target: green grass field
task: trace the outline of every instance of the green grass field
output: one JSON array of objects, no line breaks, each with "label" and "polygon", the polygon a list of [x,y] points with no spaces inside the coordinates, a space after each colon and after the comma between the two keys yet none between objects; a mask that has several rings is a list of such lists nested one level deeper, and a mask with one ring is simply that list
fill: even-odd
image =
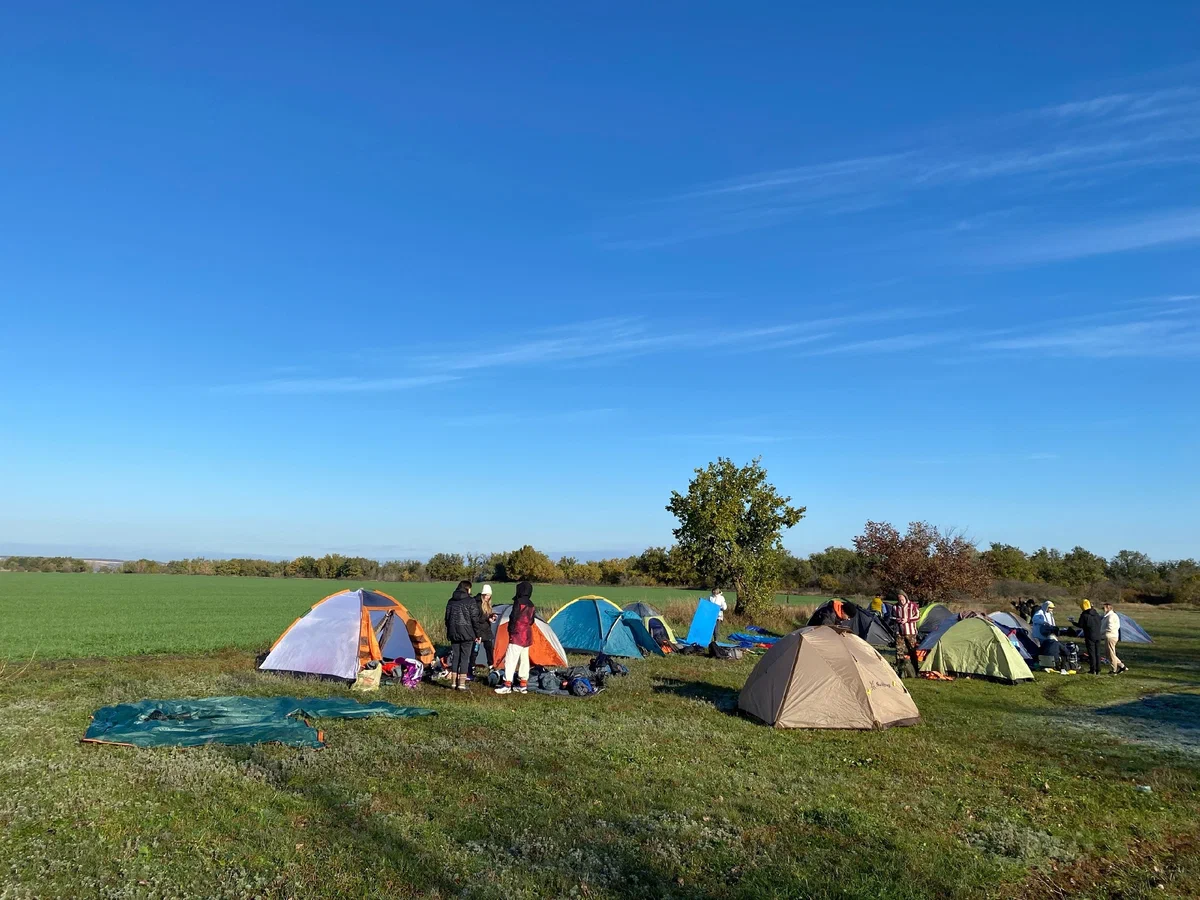
[{"label": "green grass field", "polygon": [[[465,696],[429,684],[414,692],[386,688],[381,697],[435,708],[436,719],[321,722],[329,746],[320,752],[274,746],[150,751],[79,744],[91,710],[135,699],[224,695],[343,695],[343,686],[258,674],[252,656],[330,586],[314,582],[157,576],[0,575],[0,785],[0,896],[9,897],[747,897],[1196,897],[1200,887],[1200,612],[1166,608],[1130,609],[1156,638],[1154,646],[1125,648],[1131,674],[1117,677],[1039,675],[1036,684],[1011,687],[968,680],[911,683],[924,724],[880,733],[776,732],[734,714],[737,692],[753,665],[679,656],[632,662],[632,674],[591,700],[496,696],[477,687]],[[439,618],[446,585],[389,586],[422,616]],[[608,589],[618,603],[649,594],[665,607],[668,592]],[[537,598],[549,607],[582,591],[539,587]],[[771,620],[782,624],[801,611],[780,610]]]},{"label": "green grass field", "polygon": [[[447,583],[352,583],[322,580],[215,577],[176,575],[107,575],[32,573],[0,573],[0,659],[104,657],[151,653],[189,653],[228,649],[259,649],[269,646],[288,624],[322,598],[343,588],[375,587],[398,598],[424,623],[434,640],[443,638],[442,611],[454,585]],[[664,611],[672,604],[693,604],[699,592],[664,588],[610,587],[592,588],[569,585],[537,585],[534,598],[544,616],[578,596],[596,592],[622,605],[642,599]],[[514,585],[495,584],[495,602],[509,602]],[[779,596],[780,602],[815,604],[826,598]],[[53,616],[56,628],[46,629],[44,617],[28,614],[35,607]]]}]

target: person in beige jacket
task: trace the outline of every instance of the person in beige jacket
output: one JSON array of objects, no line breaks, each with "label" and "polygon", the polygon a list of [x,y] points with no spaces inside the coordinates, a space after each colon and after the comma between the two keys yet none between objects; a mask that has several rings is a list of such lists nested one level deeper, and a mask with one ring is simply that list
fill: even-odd
[{"label": "person in beige jacket", "polygon": [[1104,603],[1105,612],[1102,618],[1103,626],[1103,633],[1106,645],[1107,656],[1110,662],[1112,674],[1119,674],[1129,669],[1117,656],[1117,647],[1120,637],[1120,620],[1111,603]]}]

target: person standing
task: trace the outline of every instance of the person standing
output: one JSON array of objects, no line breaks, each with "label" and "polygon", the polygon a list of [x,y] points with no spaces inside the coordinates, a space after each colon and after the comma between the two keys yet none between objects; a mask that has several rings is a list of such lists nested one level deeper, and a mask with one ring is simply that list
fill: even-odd
[{"label": "person standing", "polygon": [[1110,663],[1112,674],[1119,674],[1128,671],[1128,667],[1117,657],[1117,648],[1120,638],[1120,620],[1111,603],[1104,603],[1105,612],[1102,618],[1103,626],[1103,633],[1106,645],[1107,655]]},{"label": "person standing", "polygon": [[1047,598],[1033,615],[1031,621],[1033,636],[1039,646],[1039,655],[1051,657],[1053,661],[1051,667],[1057,669],[1059,665],[1061,648],[1058,639],[1058,627],[1055,620],[1054,613],[1055,604]]},{"label": "person standing", "polygon": [[[517,584],[516,592],[509,615],[508,628],[508,637],[509,641],[504,660],[504,684],[494,690],[498,694],[507,694],[515,691],[522,694],[526,693],[530,668],[530,649],[532,642],[536,609],[532,600],[533,584],[527,580]],[[514,676],[517,680],[517,686],[513,686]]]},{"label": "person standing", "polygon": [[472,654],[469,672],[478,664],[478,652],[481,648],[485,654],[487,666],[490,672],[494,665],[493,655],[494,649],[492,635],[492,624],[496,621],[497,617],[492,608],[492,587],[486,583],[475,600],[479,608],[479,617],[476,621],[477,627],[476,636],[477,640],[475,650]]},{"label": "person standing", "polygon": [[905,593],[901,591],[896,596],[894,604],[896,627],[896,646],[897,670],[902,673],[903,669],[903,657],[907,655],[913,667],[914,677],[920,672],[920,665],[917,654],[917,641],[919,612],[916,604],[909,599]]},{"label": "person standing", "polygon": [[469,581],[461,581],[447,604],[445,615],[445,624],[447,636],[451,643],[450,667],[451,671],[451,688],[464,691],[468,690],[467,680],[476,643],[480,616],[479,608],[471,594]]},{"label": "person standing", "polygon": [[720,588],[715,586],[711,592],[709,600],[713,603],[718,606],[719,611],[717,619],[719,622],[724,620],[724,616],[727,609],[727,603]]},{"label": "person standing", "polygon": [[1080,603],[1082,612],[1079,618],[1078,623],[1082,633],[1089,659],[1090,674],[1096,675],[1100,673],[1100,648],[1104,633],[1104,625],[1102,617],[1091,605],[1089,600],[1085,598]]}]

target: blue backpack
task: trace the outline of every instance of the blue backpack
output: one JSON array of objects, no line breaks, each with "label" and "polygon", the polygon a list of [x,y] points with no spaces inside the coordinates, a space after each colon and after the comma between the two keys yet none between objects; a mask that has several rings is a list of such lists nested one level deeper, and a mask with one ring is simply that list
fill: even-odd
[{"label": "blue backpack", "polygon": [[597,690],[588,676],[578,675],[570,678],[569,690],[572,695],[580,697],[585,697],[597,693]]}]

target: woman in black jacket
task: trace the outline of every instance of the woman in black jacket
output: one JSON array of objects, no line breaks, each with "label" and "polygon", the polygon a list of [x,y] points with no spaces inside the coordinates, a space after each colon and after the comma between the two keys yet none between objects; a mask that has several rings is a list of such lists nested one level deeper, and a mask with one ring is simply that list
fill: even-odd
[{"label": "woman in black jacket", "polygon": [[482,617],[479,605],[471,595],[471,585],[469,581],[461,581],[447,604],[445,616],[445,624],[447,636],[451,643],[451,686],[458,690],[468,691],[467,682]]}]

